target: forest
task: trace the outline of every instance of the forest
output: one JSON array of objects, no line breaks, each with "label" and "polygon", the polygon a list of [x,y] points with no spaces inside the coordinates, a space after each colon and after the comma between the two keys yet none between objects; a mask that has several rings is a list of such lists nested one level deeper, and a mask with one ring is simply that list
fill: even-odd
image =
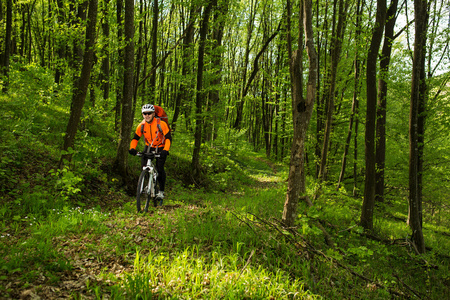
[{"label": "forest", "polygon": [[[283,1],[251,0],[150,0],[0,0],[0,299],[389,299],[447,299],[450,292],[450,97],[450,2],[441,0],[287,0]],[[167,180],[165,202],[144,213],[136,212],[136,189],[141,168],[139,159],[129,154],[131,139],[143,118],[141,107],[145,104],[161,105],[168,114],[172,140],[166,164]]]}]

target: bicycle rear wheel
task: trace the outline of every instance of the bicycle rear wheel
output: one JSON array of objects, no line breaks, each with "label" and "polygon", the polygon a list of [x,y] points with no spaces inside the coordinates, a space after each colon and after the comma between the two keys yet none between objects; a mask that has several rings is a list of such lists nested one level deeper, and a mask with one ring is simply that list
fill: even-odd
[{"label": "bicycle rear wheel", "polygon": [[147,193],[147,190],[149,183],[152,184],[152,179],[149,172],[147,170],[143,170],[140,175],[138,182],[137,191],[137,196],[136,200],[137,210],[138,214],[141,210],[141,204],[145,204],[145,205],[144,209],[146,213],[148,210],[149,203],[151,196],[150,198],[150,194]]}]

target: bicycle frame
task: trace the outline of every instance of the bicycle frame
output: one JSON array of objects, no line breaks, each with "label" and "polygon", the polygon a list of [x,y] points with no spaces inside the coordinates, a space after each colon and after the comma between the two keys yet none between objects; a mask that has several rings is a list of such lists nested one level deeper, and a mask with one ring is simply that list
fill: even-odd
[{"label": "bicycle frame", "polygon": [[152,180],[149,180],[147,187],[144,187],[146,193],[152,197],[152,198],[156,196],[155,190],[156,182],[158,174],[156,169],[153,165],[152,160],[151,158],[148,158],[147,163],[147,165],[143,167],[143,170],[145,170],[149,173]]},{"label": "bicycle frame", "polygon": [[157,153],[148,152],[146,153],[138,153],[137,155],[141,157],[147,158],[147,162],[145,166],[143,166],[139,179],[137,191],[137,209],[139,213],[141,210],[141,200],[143,205],[145,201],[144,211],[147,212],[149,207],[150,199],[152,199],[155,207],[157,206],[157,201],[156,196],[157,192],[157,181],[158,173],[156,167],[153,163],[153,159],[159,157]]}]

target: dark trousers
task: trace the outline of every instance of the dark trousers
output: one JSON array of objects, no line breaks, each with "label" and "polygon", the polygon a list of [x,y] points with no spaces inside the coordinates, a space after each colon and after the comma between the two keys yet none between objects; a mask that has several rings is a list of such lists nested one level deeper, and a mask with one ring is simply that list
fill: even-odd
[{"label": "dark trousers", "polygon": [[[158,173],[158,177],[157,178],[159,185],[160,192],[165,190],[166,174],[164,167],[166,159],[166,156],[162,156],[160,157],[155,158],[155,166]],[[152,147],[151,149],[150,147],[150,152],[152,152],[161,153],[161,152],[163,148],[159,148],[157,149]],[[147,165],[147,158],[143,157],[142,156],[141,164],[143,167]],[[145,146],[144,151],[142,152],[147,152],[148,146]]]}]

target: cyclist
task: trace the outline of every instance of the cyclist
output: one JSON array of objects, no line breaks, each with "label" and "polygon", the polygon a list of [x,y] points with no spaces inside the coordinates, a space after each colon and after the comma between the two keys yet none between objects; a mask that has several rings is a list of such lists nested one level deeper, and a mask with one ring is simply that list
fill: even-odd
[{"label": "cyclist", "polygon": [[[155,116],[155,106],[151,104],[144,104],[141,109],[144,119],[137,127],[134,136],[130,144],[129,154],[136,155],[137,153],[136,147],[141,136],[144,135],[145,141],[145,145],[144,152],[155,152],[161,155],[156,158],[156,167],[158,174],[159,190],[160,190],[156,197],[160,199],[164,199],[164,195],[166,176],[164,165],[170,149],[172,139],[168,124]],[[147,159],[143,155],[142,160],[142,166],[147,165]]]}]

